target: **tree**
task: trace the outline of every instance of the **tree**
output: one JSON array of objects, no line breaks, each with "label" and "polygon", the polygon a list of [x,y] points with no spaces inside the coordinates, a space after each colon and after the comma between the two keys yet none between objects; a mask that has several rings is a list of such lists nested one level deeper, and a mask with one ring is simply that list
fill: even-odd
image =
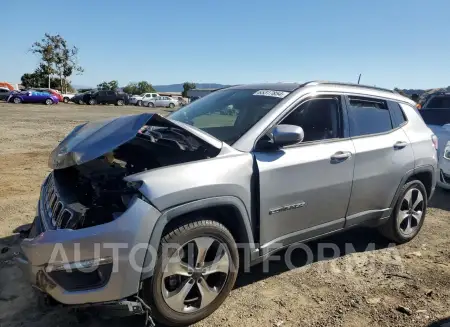
[{"label": "tree", "polygon": [[78,65],[77,61],[78,49],[76,46],[70,47],[65,39],[60,34],[52,35],[46,32],[44,36],[40,41],[34,42],[30,50],[30,51],[40,57],[40,63],[39,68],[48,78],[48,87],[51,88],[51,76],[55,75],[59,76],[60,88],[62,92],[66,91],[67,78],[71,76],[74,72],[80,74],[84,71],[82,67]]},{"label": "tree", "polygon": [[[48,74],[38,67],[34,72],[30,73],[26,73],[22,75],[21,79],[21,83],[24,87],[29,88],[48,88]],[[56,89],[61,83],[60,79],[52,77],[50,79],[50,88]],[[72,91],[74,90],[70,84],[66,84],[66,89]]]},{"label": "tree", "polygon": [[186,98],[187,96],[187,92],[192,89],[196,89],[196,84],[192,82],[186,82],[183,84],[183,88],[182,97]]},{"label": "tree", "polygon": [[97,85],[97,88],[101,90],[111,90],[115,91],[118,87],[118,82],[117,80],[113,80],[108,82],[105,81]]},{"label": "tree", "polygon": [[149,83],[145,81],[142,81],[138,82],[134,82],[130,83],[126,86],[123,89],[124,92],[130,94],[138,94],[156,92],[152,85]]}]

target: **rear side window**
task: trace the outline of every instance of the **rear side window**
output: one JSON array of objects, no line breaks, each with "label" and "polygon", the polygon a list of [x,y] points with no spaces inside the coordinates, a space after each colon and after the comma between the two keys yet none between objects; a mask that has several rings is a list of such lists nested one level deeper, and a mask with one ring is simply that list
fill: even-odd
[{"label": "rear side window", "polygon": [[389,102],[389,105],[391,112],[393,127],[396,128],[402,125],[407,122],[407,119],[401,107],[398,103],[394,102]]},{"label": "rear side window", "polygon": [[381,133],[389,131],[393,128],[391,118],[386,101],[380,100],[375,98],[357,97],[349,97],[349,110],[350,130],[351,136],[360,136]]},{"label": "rear side window", "polygon": [[107,94],[108,96],[115,95],[115,92],[113,91],[107,91]]}]

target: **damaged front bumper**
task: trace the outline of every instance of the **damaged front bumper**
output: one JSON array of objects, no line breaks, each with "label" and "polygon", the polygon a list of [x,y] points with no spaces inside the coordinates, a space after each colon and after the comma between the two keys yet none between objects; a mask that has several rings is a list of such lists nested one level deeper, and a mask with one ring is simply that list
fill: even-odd
[{"label": "damaged front bumper", "polygon": [[[147,254],[150,236],[161,213],[147,202],[136,196],[130,203],[127,210],[119,217],[111,222],[91,227],[76,230],[68,229],[48,229],[45,222],[49,221],[43,206],[42,199],[38,204],[37,215],[29,235],[22,241],[20,254],[16,257],[17,263],[33,286],[47,294],[60,303],[71,305],[91,303],[97,303],[121,300],[138,293],[144,261]],[[41,190],[41,199],[44,197]]]}]

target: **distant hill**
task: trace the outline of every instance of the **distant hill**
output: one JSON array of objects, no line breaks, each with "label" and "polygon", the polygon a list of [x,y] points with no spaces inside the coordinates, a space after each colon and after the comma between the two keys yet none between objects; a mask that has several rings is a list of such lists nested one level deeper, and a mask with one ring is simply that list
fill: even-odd
[{"label": "distant hill", "polygon": [[[154,89],[159,92],[182,92],[183,90],[183,83],[179,83],[181,84],[160,85],[153,85]],[[229,86],[230,85],[226,85],[215,83],[196,83],[197,89],[208,89],[212,88],[214,89],[221,88]]]},{"label": "distant hill", "polygon": [[402,89],[400,90],[406,94],[406,95],[410,96],[413,94],[418,94],[421,98],[425,98],[428,95],[437,92],[450,92],[450,86],[444,88],[426,89]]}]

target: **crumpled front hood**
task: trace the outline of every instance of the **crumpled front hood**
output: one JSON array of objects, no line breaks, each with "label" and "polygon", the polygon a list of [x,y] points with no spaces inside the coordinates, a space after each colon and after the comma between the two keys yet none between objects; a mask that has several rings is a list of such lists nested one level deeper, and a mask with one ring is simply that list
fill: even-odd
[{"label": "crumpled front hood", "polygon": [[52,152],[49,159],[49,167],[53,169],[61,169],[76,165],[79,165],[97,158],[132,140],[138,133],[142,126],[149,125],[181,128],[189,132],[194,136],[218,149],[222,148],[222,142],[203,132],[179,122],[169,120],[157,114],[144,113],[142,114],[125,116],[99,121],[90,122],[77,126]]}]

